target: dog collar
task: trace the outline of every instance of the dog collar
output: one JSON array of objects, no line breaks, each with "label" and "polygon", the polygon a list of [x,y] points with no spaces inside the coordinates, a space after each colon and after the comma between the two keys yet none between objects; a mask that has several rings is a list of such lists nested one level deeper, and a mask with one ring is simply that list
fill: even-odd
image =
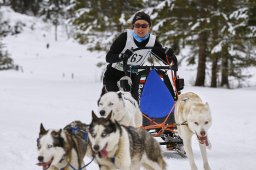
[{"label": "dog collar", "polygon": [[132,101],[131,99],[124,97],[125,100],[127,100],[136,107],[136,105],[135,101]]},{"label": "dog collar", "polygon": [[110,161],[114,164],[115,164],[115,157],[111,158],[110,157]]},{"label": "dog collar", "polygon": [[184,125],[188,125],[187,121],[182,122],[184,123],[176,123],[177,126]]},{"label": "dog collar", "polygon": [[68,161],[68,166],[67,166],[63,168],[59,169],[62,170],[67,170],[65,169],[69,166],[70,167],[74,170],[83,170],[85,168],[94,161],[95,157],[93,157],[91,161],[86,164],[82,167],[78,169],[77,169],[69,162]]}]

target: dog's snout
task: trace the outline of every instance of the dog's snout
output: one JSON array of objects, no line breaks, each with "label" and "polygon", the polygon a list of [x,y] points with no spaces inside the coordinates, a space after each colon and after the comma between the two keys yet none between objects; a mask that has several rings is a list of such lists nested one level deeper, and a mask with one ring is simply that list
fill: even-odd
[{"label": "dog's snout", "polygon": [[94,145],[93,148],[95,151],[99,151],[99,145]]},{"label": "dog's snout", "polygon": [[44,158],[43,156],[38,156],[38,160],[39,162],[43,162]]},{"label": "dog's snout", "polygon": [[101,116],[105,116],[105,110],[101,110],[100,113]]},{"label": "dog's snout", "polygon": [[201,131],[200,134],[201,136],[205,136],[206,134],[206,132],[205,131]]}]

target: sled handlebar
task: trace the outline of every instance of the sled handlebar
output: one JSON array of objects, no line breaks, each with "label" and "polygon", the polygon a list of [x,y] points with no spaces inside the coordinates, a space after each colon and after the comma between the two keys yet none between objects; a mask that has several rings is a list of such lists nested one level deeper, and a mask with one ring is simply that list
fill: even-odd
[{"label": "sled handlebar", "polygon": [[[171,70],[178,71],[178,62],[176,57],[174,54],[170,56],[167,57],[172,60],[173,64],[172,66],[167,65],[165,66],[146,66],[132,65],[128,65],[127,63],[128,59],[127,58],[124,62],[123,60],[124,67],[124,71],[126,72],[127,75],[127,69],[129,68],[130,70],[135,69],[144,69],[153,68],[160,69],[164,69],[168,70],[167,69]],[[141,47],[132,49],[130,50],[133,52],[145,49],[157,50],[161,50],[167,55],[165,52],[167,48],[157,47]]]},{"label": "sled handlebar", "polygon": [[171,70],[175,70],[176,69],[172,67],[174,66],[167,66],[169,65],[163,66],[147,66],[133,65],[126,65],[128,66],[130,70],[137,69],[148,69],[152,68],[161,69]]},{"label": "sled handlebar", "polygon": [[145,49],[158,50],[164,50],[164,48],[156,47],[151,46],[149,47],[140,47],[132,49],[130,50],[134,52],[137,51]]}]

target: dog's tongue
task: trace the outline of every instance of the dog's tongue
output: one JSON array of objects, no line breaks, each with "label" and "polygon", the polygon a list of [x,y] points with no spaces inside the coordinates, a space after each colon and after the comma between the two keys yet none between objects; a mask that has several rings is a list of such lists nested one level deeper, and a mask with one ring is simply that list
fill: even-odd
[{"label": "dog's tongue", "polygon": [[100,153],[99,151],[100,157],[105,158],[107,157],[108,153],[106,149],[101,150]]},{"label": "dog's tongue", "polygon": [[41,162],[39,163],[38,163],[35,165],[42,166],[46,164],[42,162]]},{"label": "dog's tongue", "polygon": [[49,164],[44,162],[40,163],[42,162],[36,164],[39,166],[42,166],[43,168],[43,170],[45,170],[49,168]]},{"label": "dog's tongue", "polygon": [[53,157],[50,161],[46,162],[40,162],[35,165],[42,166],[43,168],[43,170],[47,170],[50,166],[53,160]]},{"label": "dog's tongue", "polygon": [[207,136],[201,136],[203,137],[198,137],[199,141],[201,144],[205,144],[207,147],[209,145]]}]

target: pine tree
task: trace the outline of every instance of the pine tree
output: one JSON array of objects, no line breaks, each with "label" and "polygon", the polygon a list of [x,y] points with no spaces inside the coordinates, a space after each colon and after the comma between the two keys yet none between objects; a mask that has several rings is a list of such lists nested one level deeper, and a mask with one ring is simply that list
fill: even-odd
[{"label": "pine tree", "polygon": [[256,6],[255,2],[256,4],[255,0],[250,0],[248,1],[249,9],[248,14],[249,16],[248,21],[248,25],[251,26],[256,26]]},{"label": "pine tree", "polygon": [[[221,86],[230,87],[230,79],[235,79],[238,81],[249,76],[243,74],[243,69],[252,65],[255,61],[255,53],[253,56],[253,48],[248,48],[250,47],[255,46],[255,27],[248,25],[253,17],[248,17],[255,5],[254,0],[247,0],[243,3],[237,0],[203,1],[194,0],[190,1],[180,0],[173,1],[167,0],[162,0],[156,6],[150,7],[151,15],[155,16],[153,30],[160,35],[160,40],[170,45],[182,47],[187,46],[191,47],[191,53],[186,56],[189,62],[198,64],[197,74],[196,78],[195,85],[205,86],[206,72],[210,72],[211,77],[209,78],[211,86],[214,87]],[[211,68],[205,66],[209,61],[211,64]],[[246,61],[250,61],[251,65],[245,65]],[[199,58],[196,63],[195,58]]]},{"label": "pine tree", "polygon": [[13,9],[17,12],[18,12],[31,15],[37,15],[39,11],[40,7],[40,4],[42,0],[10,0],[6,0],[5,2],[7,5],[8,1],[9,1],[10,4]]},{"label": "pine tree", "polygon": [[40,0],[6,0],[2,2],[6,5],[10,4],[16,11],[28,14],[40,15],[47,21],[51,21],[55,26],[57,40],[57,31],[59,24],[64,24],[68,26],[67,20],[75,26],[75,38],[81,43],[86,44],[86,47],[92,50],[107,50],[112,43],[114,38],[122,31],[129,27],[134,13],[138,11],[144,11],[150,15],[153,23],[152,32],[157,35],[158,40],[165,46],[173,48],[177,55],[181,48],[190,47],[190,53],[184,56],[189,64],[197,64],[197,72],[195,81],[195,85],[201,86],[208,85],[215,87],[221,86],[230,87],[240,86],[250,75],[244,74],[244,69],[256,65],[255,49],[256,43],[256,29],[255,18],[256,0],[245,0],[242,2],[239,0],[220,0],[216,1],[194,0],[129,0],[116,0],[112,1],[108,0]]},{"label": "pine tree", "polygon": [[0,31],[0,70],[10,69],[14,67],[13,62],[13,61],[9,56],[8,52],[5,49],[5,44],[2,43],[1,35],[2,35]]},{"label": "pine tree", "polygon": [[5,20],[4,22],[2,18],[2,14],[0,11],[0,25],[4,27],[0,27],[0,70],[13,68],[14,64],[13,66],[13,60],[10,58],[8,53],[6,49],[5,51],[5,45],[6,44],[2,43],[2,37],[6,35],[7,33],[7,32],[4,25],[5,25]]},{"label": "pine tree", "polygon": [[79,43],[84,43],[88,44],[88,48],[95,50],[100,50],[104,49],[107,50],[115,37],[122,31],[127,27],[128,20],[131,16],[133,14],[137,11],[142,8],[143,4],[142,5],[142,0],[130,0],[132,1],[118,0],[111,1],[109,0],[86,0],[88,1],[80,0],[75,0],[72,11],[76,11],[76,17],[72,18],[72,22],[76,27],[78,31],[76,33],[76,38],[81,42]]},{"label": "pine tree", "polygon": [[207,20],[210,16],[210,4],[207,2],[203,0],[197,1],[197,4],[196,4],[198,7],[197,15],[200,19],[198,22],[197,19],[195,24],[198,24],[197,28],[195,28],[195,31],[197,31],[198,37],[198,43],[197,43],[199,48],[198,53],[198,60],[197,73],[195,82],[195,86],[203,86],[205,85],[206,71],[206,62],[208,54],[208,44],[210,32],[208,28],[209,26]]},{"label": "pine tree", "polygon": [[[247,26],[249,16],[248,15],[250,4],[248,0],[243,3],[237,0],[229,0],[228,7],[223,1],[219,8],[227,15],[221,23],[223,27],[222,30],[223,35],[219,38],[222,45],[221,54],[221,79],[220,86],[231,87],[230,82],[232,78],[238,82],[244,81],[249,75],[244,75],[243,72],[244,68],[248,67],[255,62],[255,58],[251,55],[253,49],[248,49],[248,43],[250,44],[254,37],[255,39],[255,34],[251,38],[252,31],[253,29]],[[247,60],[251,61],[249,66]]]},{"label": "pine tree", "polygon": [[66,9],[71,5],[70,0],[43,0],[40,5],[40,15],[45,21],[52,22],[53,26],[54,24],[55,32],[55,39],[57,42],[58,36],[58,29],[59,25],[67,25],[66,20],[68,20],[71,15],[69,10]]}]

